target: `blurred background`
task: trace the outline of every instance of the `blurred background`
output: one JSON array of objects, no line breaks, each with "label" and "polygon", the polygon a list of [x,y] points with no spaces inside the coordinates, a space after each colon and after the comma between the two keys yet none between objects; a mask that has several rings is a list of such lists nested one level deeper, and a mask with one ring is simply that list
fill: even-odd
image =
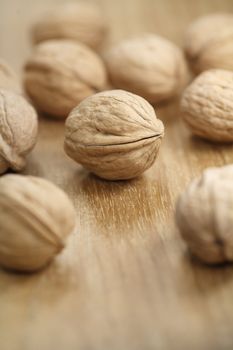
[{"label": "blurred background", "polygon": [[[214,0],[210,1],[200,0],[120,0],[92,0],[100,5],[108,20],[110,25],[110,33],[108,41],[109,44],[117,41],[127,36],[128,37],[136,35],[142,32],[154,32],[164,36],[182,46],[183,37],[188,24],[196,17],[212,12],[233,12],[233,0]],[[50,7],[53,7],[60,3],[69,2],[66,0],[0,0],[0,57],[4,58],[18,71],[20,70],[26,57],[29,55],[31,43],[30,40],[30,28],[32,23],[46,10]]]}]

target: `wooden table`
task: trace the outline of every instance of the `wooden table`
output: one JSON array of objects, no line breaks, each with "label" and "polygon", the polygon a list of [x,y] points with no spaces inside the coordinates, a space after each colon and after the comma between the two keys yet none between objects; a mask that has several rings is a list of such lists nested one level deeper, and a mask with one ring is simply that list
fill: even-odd
[{"label": "wooden table", "polygon": [[[157,114],[165,123],[166,133],[158,161],[143,177],[127,182],[107,182],[94,177],[66,157],[63,151],[64,126],[62,122],[41,118],[39,142],[29,159],[25,173],[44,177],[53,181],[68,193],[77,208],[78,229],[68,242],[67,249],[46,269],[34,275],[13,274],[0,270],[0,350],[120,350],[185,349],[212,350],[233,349],[233,266],[213,268],[207,267],[190,258],[175,226],[174,219],[174,208],[177,197],[189,181],[207,167],[233,162],[233,147],[216,145],[192,137],[179,120],[178,101],[156,109]],[[210,0],[206,1],[164,0],[101,0],[112,28],[110,41],[114,42],[126,36],[147,31],[156,32],[180,44],[187,25],[194,17],[212,11],[233,11],[233,0]],[[30,49],[28,34],[30,24],[38,13],[48,6],[48,1],[10,0],[0,0],[0,54],[19,70]]]}]

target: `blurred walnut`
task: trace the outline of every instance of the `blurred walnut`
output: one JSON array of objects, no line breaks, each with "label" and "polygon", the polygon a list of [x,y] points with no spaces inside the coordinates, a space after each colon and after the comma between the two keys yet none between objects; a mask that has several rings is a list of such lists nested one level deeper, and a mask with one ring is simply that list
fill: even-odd
[{"label": "blurred walnut", "polygon": [[185,51],[188,59],[193,70],[197,74],[205,70],[213,68],[219,68],[233,70],[233,14],[228,14],[220,13],[218,14],[213,14],[202,17],[194,22],[189,28],[186,36],[185,45]]},{"label": "blurred walnut", "polygon": [[7,268],[24,271],[33,271],[43,267],[51,261],[53,257],[63,249],[66,237],[73,231],[75,224],[75,212],[72,204],[67,196],[63,191],[47,180],[31,176],[11,175],[5,175],[0,180],[0,265]]},{"label": "blurred walnut", "polygon": [[36,143],[38,128],[37,114],[32,106],[20,95],[8,90],[0,90],[0,174],[5,172],[10,168],[14,170],[19,171],[24,168],[26,155],[30,152]]},{"label": "blurred walnut", "polygon": [[21,90],[20,84],[16,76],[16,75],[6,62],[1,59],[0,60],[0,89],[8,89],[14,92],[21,93],[22,89]]},{"label": "blurred walnut", "polygon": [[35,43],[38,43],[42,41],[53,39],[73,39],[85,44],[93,48],[96,48],[100,46],[104,40],[106,35],[107,29],[106,21],[100,9],[95,3],[81,1],[80,2],[72,3],[56,4],[52,10],[42,15],[41,19],[32,27],[32,38]]},{"label": "blurred walnut", "polygon": [[229,142],[233,142],[233,72],[222,70],[211,70],[204,72],[193,81],[190,86],[187,87],[183,94],[181,102],[181,109],[183,118],[186,123],[194,134],[213,141]]},{"label": "blurred walnut", "polygon": [[129,179],[140,175],[153,164],[156,158],[164,132],[164,128],[162,122],[157,119],[153,108],[147,101],[140,97],[131,93],[119,90],[113,90],[94,95],[86,99],[77,107],[72,111],[66,121],[65,150],[69,156],[92,172],[103,178],[112,180]]},{"label": "blurred walnut", "polygon": [[204,171],[203,175],[191,182],[188,188],[181,196],[177,204],[176,213],[177,223],[182,236],[187,243],[192,253],[206,263],[221,263],[229,261],[233,261],[233,165],[229,165],[221,168],[210,168]]},{"label": "blurred walnut", "polygon": [[137,94],[143,97],[152,103],[154,103],[169,99],[180,93],[186,84],[187,80],[187,67],[181,50],[172,43],[165,39],[155,35],[147,35],[142,37],[124,41],[113,47],[106,53],[105,58],[110,78],[114,86]]},{"label": "blurred walnut", "polygon": [[67,117],[68,113],[81,101],[88,96],[104,89],[106,84],[106,74],[104,65],[99,56],[86,46],[67,40],[53,40],[44,42],[37,46],[25,66],[25,76],[24,83],[26,91],[38,108],[42,111],[56,117],[63,118]]}]

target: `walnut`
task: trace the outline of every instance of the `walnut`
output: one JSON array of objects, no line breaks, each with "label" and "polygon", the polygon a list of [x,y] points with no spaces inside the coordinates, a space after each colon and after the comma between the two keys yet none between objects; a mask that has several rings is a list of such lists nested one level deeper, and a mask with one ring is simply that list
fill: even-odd
[{"label": "walnut", "polygon": [[196,74],[212,68],[217,68],[233,70],[233,16],[232,14],[216,13],[218,14],[213,14],[202,17],[191,24],[188,30],[185,41],[185,51],[191,67]]},{"label": "walnut", "polygon": [[181,50],[172,43],[165,39],[152,34],[141,37],[122,41],[117,45],[112,47],[105,55],[105,59],[110,78],[115,87],[130,91],[143,97],[153,104],[173,97],[180,93],[186,84],[188,76],[186,64]]},{"label": "walnut", "polygon": [[6,171],[10,168],[14,170],[19,171],[24,168],[26,155],[31,151],[35,144],[37,139],[38,126],[37,115],[33,107],[20,95],[8,90],[0,90],[0,174]]},{"label": "walnut", "polygon": [[183,94],[181,102],[181,111],[184,120],[194,134],[209,140],[223,142],[233,142],[233,72],[222,70],[210,70],[205,72],[204,72],[193,81],[189,87],[187,87]]},{"label": "walnut", "polygon": [[51,40],[38,45],[25,65],[25,72],[24,83],[26,91],[38,109],[53,116],[60,118],[65,118],[72,109],[82,100],[88,96],[104,89],[106,84],[106,73],[104,65],[98,55],[87,47],[81,44],[67,40]]},{"label": "walnut", "polygon": [[164,132],[163,123],[157,119],[153,107],[144,99],[131,93],[119,90],[114,90],[96,94],[86,99],[72,111],[66,121],[65,146],[65,151],[69,156],[95,174],[105,179],[114,180],[129,179],[140,175],[153,164],[156,158]]},{"label": "walnut", "polygon": [[83,2],[60,4],[58,5],[43,15],[33,27],[32,30],[32,38],[35,44],[43,41],[53,39],[69,39],[76,40],[89,46],[95,49],[99,47],[105,39],[107,30],[106,21],[100,9],[96,4],[82,1]]},{"label": "walnut", "polygon": [[221,263],[229,261],[233,261],[233,174],[233,164],[219,168],[209,168],[198,178],[191,182],[186,191],[183,193],[178,201],[176,209],[176,220],[182,236],[187,243],[192,253],[206,263]]},{"label": "walnut", "polygon": [[20,90],[22,90],[19,82],[14,72],[10,67],[4,60],[0,59],[0,89],[8,89],[15,92],[19,93],[23,92]]},{"label": "walnut", "polygon": [[11,175],[0,177],[0,265],[6,268],[22,271],[32,271],[40,269],[49,263],[55,255],[61,251],[65,244],[66,237],[74,230],[75,222],[75,212],[73,206],[65,193],[52,183],[44,179],[31,176]]}]

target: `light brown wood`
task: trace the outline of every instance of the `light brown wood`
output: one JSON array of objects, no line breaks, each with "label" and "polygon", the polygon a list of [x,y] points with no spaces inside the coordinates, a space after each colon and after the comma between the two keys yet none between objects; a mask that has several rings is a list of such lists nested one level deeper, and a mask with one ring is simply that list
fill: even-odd
[{"label": "light brown wood", "polygon": [[[213,144],[191,137],[179,119],[178,101],[156,109],[157,114],[165,123],[166,133],[158,161],[143,177],[127,182],[107,182],[94,177],[66,157],[63,151],[64,123],[41,118],[39,142],[29,159],[25,173],[45,177],[65,189],[73,201],[77,210],[78,226],[77,233],[70,238],[67,248],[47,269],[32,275],[23,275],[0,271],[0,350],[57,350],[70,349],[96,350],[209,349],[233,349],[233,266],[209,268],[190,258],[175,226],[173,215],[176,198],[190,180],[208,166],[222,165],[233,162],[233,147]],[[233,10],[233,0],[208,0],[204,1],[168,0],[101,0],[112,28],[112,33],[109,40],[113,42],[123,37],[145,31],[157,32],[181,44],[183,32],[192,18],[208,12]],[[8,60],[18,71],[29,52],[28,29],[34,17],[51,3],[57,1],[1,0],[0,9],[0,56]]]}]

